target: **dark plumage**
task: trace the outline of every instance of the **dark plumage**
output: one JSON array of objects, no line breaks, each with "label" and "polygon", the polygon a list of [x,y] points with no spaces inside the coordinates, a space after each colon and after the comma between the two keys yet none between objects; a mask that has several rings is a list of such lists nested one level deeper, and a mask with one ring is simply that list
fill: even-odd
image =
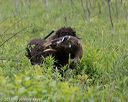
[{"label": "dark plumage", "polygon": [[30,61],[32,65],[39,64],[41,64],[43,60],[43,58],[49,56],[50,55],[54,55],[55,50],[50,48],[50,46],[47,46],[47,42],[45,40],[39,39],[34,39],[30,41],[27,46],[26,51],[27,51],[26,58],[27,56]]},{"label": "dark plumage", "polygon": [[[41,64],[43,60],[43,58],[44,58],[50,55],[53,56],[56,61],[55,64],[55,66],[59,67],[68,64],[69,60],[69,57],[72,61],[71,63],[78,63],[81,58],[83,53],[82,46],[80,42],[80,39],[76,36],[76,32],[70,27],[64,27],[57,30],[55,34],[49,38],[44,40],[40,39],[37,39],[31,40],[26,49],[27,49],[27,55],[26,55],[30,60],[31,64]],[[71,68],[73,68],[72,65],[73,64],[71,64]]]},{"label": "dark plumage", "polygon": [[73,61],[70,63],[78,63],[81,58],[83,53],[82,48],[82,46],[79,39],[75,37],[66,35],[66,36],[61,37],[53,40],[50,42],[52,42],[51,46],[53,50],[54,49],[56,50],[55,57],[56,61],[57,59],[57,63],[55,63],[59,66],[62,65],[62,66],[67,64],[69,62],[69,58]]},{"label": "dark plumage", "polygon": [[50,40],[58,38],[63,36],[70,35],[68,36],[73,36],[78,38],[75,31],[70,27],[63,27],[59,29],[55,32],[55,34],[49,38]]}]

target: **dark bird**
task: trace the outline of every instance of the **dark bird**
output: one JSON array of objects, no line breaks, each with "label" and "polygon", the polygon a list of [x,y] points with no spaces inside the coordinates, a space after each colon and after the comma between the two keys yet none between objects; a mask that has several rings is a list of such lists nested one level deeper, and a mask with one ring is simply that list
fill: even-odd
[{"label": "dark bird", "polygon": [[30,41],[27,46],[26,51],[27,49],[27,53],[26,55],[29,59],[32,65],[35,64],[41,64],[43,62],[43,58],[45,58],[50,55],[54,57],[55,61],[55,66],[58,67],[65,66],[63,65],[69,64],[69,60],[71,59],[71,63],[70,68],[73,68],[73,64],[75,64],[79,62],[82,57],[83,51],[82,46],[80,40],[80,38],[78,38],[75,31],[70,27],[63,27],[61,28],[55,32],[56,33],[52,36],[51,37],[47,36],[46,39],[35,39]]},{"label": "dark bird", "polygon": [[[82,46],[79,39],[73,36],[69,36],[68,35],[58,38],[55,39],[51,41],[51,45],[50,45],[52,49],[56,50],[55,56],[54,56],[56,61],[57,61],[56,65],[59,66],[63,66],[69,63],[69,58],[71,61],[70,63],[73,64],[78,63],[82,57],[83,52],[82,47]],[[74,67],[72,66],[71,66],[72,68]]]}]

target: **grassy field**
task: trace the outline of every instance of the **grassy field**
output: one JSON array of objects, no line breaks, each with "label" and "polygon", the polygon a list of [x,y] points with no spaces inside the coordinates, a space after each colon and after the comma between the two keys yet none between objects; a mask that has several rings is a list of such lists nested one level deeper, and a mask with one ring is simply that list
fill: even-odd
[{"label": "grassy field", "polygon": [[[61,0],[49,0],[47,6],[43,0],[0,0],[0,101],[18,101],[36,101],[40,102],[44,101],[61,102],[122,102],[128,102],[128,1],[126,0],[123,1],[119,0],[111,0],[111,8],[113,27],[111,25],[107,2],[104,0],[90,0],[90,5],[86,2],[84,2],[88,0],[83,0],[82,4],[81,0]],[[27,44],[31,39],[38,38],[42,38],[50,32],[64,26],[69,27],[70,26],[75,29],[77,34],[81,39],[83,47],[84,53],[83,57],[78,65],[76,69],[72,70],[69,69],[65,72],[63,77],[59,74],[58,70],[53,70],[53,58],[50,57],[46,58],[44,63],[40,66],[32,66],[29,61],[25,56],[26,51],[25,50]]]}]

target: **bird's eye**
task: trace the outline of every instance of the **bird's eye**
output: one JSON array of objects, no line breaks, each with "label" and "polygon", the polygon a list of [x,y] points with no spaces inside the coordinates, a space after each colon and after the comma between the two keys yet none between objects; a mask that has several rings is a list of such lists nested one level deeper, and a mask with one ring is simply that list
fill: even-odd
[{"label": "bird's eye", "polygon": [[66,41],[70,39],[70,36],[67,36],[63,37],[62,41]]}]

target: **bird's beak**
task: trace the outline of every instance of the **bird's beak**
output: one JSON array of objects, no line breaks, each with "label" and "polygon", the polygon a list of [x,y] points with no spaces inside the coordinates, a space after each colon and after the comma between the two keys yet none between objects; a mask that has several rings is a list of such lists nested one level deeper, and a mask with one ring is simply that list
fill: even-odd
[{"label": "bird's beak", "polygon": [[54,52],[56,52],[56,50],[50,48],[43,51],[44,53],[47,52],[51,52],[49,51]]}]

